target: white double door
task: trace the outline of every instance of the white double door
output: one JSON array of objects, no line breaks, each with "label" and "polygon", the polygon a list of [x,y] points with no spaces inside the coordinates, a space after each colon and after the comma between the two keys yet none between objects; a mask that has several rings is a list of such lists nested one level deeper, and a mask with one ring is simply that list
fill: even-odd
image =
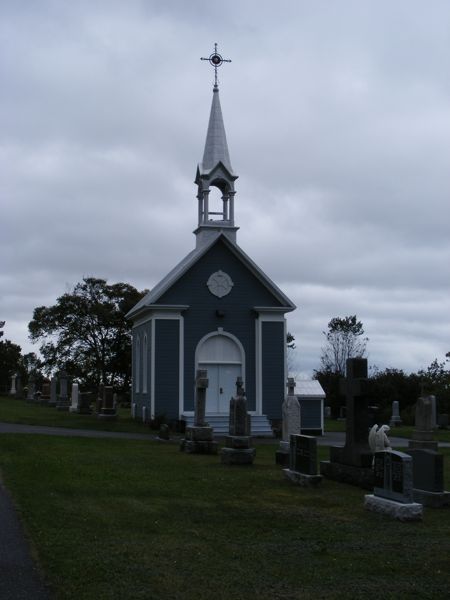
[{"label": "white double door", "polygon": [[241,364],[217,364],[206,363],[198,365],[200,369],[206,369],[209,382],[206,394],[206,414],[229,414],[230,398],[236,395],[236,383],[237,377],[241,376]]}]

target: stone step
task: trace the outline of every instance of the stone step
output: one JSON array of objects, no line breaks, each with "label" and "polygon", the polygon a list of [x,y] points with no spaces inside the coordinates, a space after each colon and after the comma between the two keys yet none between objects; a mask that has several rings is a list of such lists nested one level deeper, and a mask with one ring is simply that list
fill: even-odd
[{"label": "stone step", "polygon": [[[251,415],[251,435],[257,437],[274,437],[270,423],[265,415]],[[206,420],[213,429],[215,435],[228,435],[229,427],[229,419],[228,415],[207,415]],[[186,426],[192,426],[195,418],[191,415],[182,415],[182,419],[186,421]]]}]

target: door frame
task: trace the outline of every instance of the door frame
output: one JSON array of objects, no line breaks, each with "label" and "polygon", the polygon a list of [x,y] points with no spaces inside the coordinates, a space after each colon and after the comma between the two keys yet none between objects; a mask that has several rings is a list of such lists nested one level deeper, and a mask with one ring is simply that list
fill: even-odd
[{"label": "door frame", "polygon": [[[213,365],[241,365],[241,375],[243,382],[244,390],[245,388],[245,376],[246,370],[245,351],[243,345],[237,337],[230,333],[223,330],[220,326],[216,331],[211,332],[202,337],[199,341],[196,347],[195,354],[194,379],[199,364],[206,365],[209,363]],[[239,349],[241,361],[240,362],[234,361],[225,361],[219,362],[211,360],[211,361],[203,360],[199,361],[200,349],[208,339],[219,336],[226,337],[233,341]],[[186,410],[184,414],[188,414]],[[194,394],[195,396],[195,389]]]}]

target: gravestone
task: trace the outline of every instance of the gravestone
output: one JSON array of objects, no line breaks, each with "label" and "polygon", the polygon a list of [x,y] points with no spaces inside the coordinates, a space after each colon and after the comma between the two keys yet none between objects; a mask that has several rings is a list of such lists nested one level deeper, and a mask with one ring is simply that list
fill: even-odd
[{"label": "gravestone", "polygon": [[96,397],[95,410],[98,415],[99,414],[103,404],[104,390],[104,384],[100,383],[98,387],[97,398]]},{"label": "gravestone", "polygon": [[430,395],[429,397],[431,402],[431,425],[434,430],[437,426],[437,401],[435,396],[434,395]]},{"label": "gravestone", "polygon": [[11,388],[9,394],[11,396],[16,396],[17,391],[16,386],[16,380],[17,374],[13,374],[11,377]]},{"label": "gravestone", "polygon": [[74,383],[72,384],[71,397],[71,404],[68,410],[72,413],[78,412],[79,400],[79,387],[78,383]]},{"label": "gravestone", "polygon": [[28,380],[28,388],[26,400],[28,402],[34,402],[34,398],[36,391],[36,383],[34,374],[30,374]]},{"label": "gravestone", "polygon": [[138,405],[134,402],[132,402],[131,405],[131,415],[132,419],[136,419],[137,411],[136,412],[137,406]]},{"label": "gravestone", "polygon": [[295,388],[296,384],[294,378],[288,378],[288,394],[282,405],[282,439],[280,442],[279,448],[276,452],[276,463],[285,467],[287,467],[289,463],[290,441],[290,436],[300,434],[301,432],[301,413],[300,404],[296,395],[295,394]]},{"label": "gravestone", "polygon": [[225,439],[225,447],[221,449],[220,455],[222,464],[231,465],[248,465],[253,464],[256,452],[255,448],[251,448],[251,439],[250,435],[251,429],[251,418],[247,411],[247,406],[245,392],[243,386],[242,378],[238,376],[236,384],[237,391],[235,397],[231,398],[230,403],[229,434]]},{"label": "gravestone", "polygon": [[166,441],[170,440],[170,435],[169,426],[166,424],[161,424],[158,435],[158,439],[161,440]]},{"label": "gravestone", "polygon": [[17,372],[16,379],[16,398],[23,399],[24,389],[23,391],[22,379],[21,375],[18,373]]},{"label": "gravestone", "polygon": [[78,414],[87,415],[92,413],[91,405],[92,399],[93,394],[88,392],[79,392],[77,412]]},{"label": "gravestone", "polygon": [[197,370],[196,376],[195,387],[194,420],[193,426],[186,427],[184,439],[181,440],[180,446],[180,450],[192,454],[217,454],[218,450],[218,443],[213,440],[213,428],[205,421],[206,401],[206,391],[208,387],[207,370]]},{"label": "gravestone", "polygon": [[59,394],[57,398],[56,409],[60,411],[69,411],[70,402],[68,394],[68,377],[66,371],[62,370],[59,374]]},{"label": "gravestone", "polygon": [[374,493],[365,495],[364,507],[373,512],[384,514],[401,521],[413,521],[422,519],[423,513],[423,505],[413,501],[413,482],[412,459],[408,454],[395,451],[381,451],[374,454]]},{"label": "gravestone", "polygon": [[51,406],[55,407],[57,403],[57,377],[53,376],[50,381],[50,400],[48,401],[48,405]]},{"label": "gravestone", "polygon": [[345,420],[346,418],[346,406],[341,406],[339,409],[339,416],[338,420]]},{"label": "gravestone", "polygon": [[411,449],[407,452],[412,456],[413,464],[413,492],[414,500],[426,506],[436,508],[444,507],[450,505],[450,492],[444,490],[444,455],[432,450],[422,449]]},{"label": "gravestone", "polygon": [[330,460],[320,462],[320,473],[326,477],[334,480],[359,486],[365,489],[372,489],[373,485],[372,456],[367,440],[368,432],[367,359],[361,358],[352,358],[347,360],[347,366],[346,379],[341,382],[341,388],[346,395],[346,439],[344,447],[330,447]]},{"label": "gravestone", "polygon": [[412,438],[409,442],[408,447],[410,449],[416,448],[433,450],[437,452],[438,448],[438,443],[433,440],[433,426],[432,422],[433,408],[433,401],[431,396],[423,396],[418,398],[415,411],[415,428],[412,434]]},{"label": "gravestone", "polygon": [[449,415],[447,414],[439,414],[438,417],[438,427],[441,429],[447,429],[449,424]]},{"label": "gravestone", "polygon": [[316,437],[296,434],[290,436],[290,453],[289,468],[283,470],[284,475],[291,481],[302,486],[317,486],[322,480],[322,476],[318,473],[317,466],[317,442]]},{"label": "gravestone", "polygon": [[103,386],[103,397],[101,406],[100,410],[97,415],[97,418],[101,420],[116,420],[118,416],[114,402],[113,386]]},{"label": "gravestone", "polygon": [[148,410],[146,405],[142,406],[142,422],[145,424],[149,423]]},{"label": "gravestone", "polygon": [[324,417],[328,419],[331,418],[331,407],[329,406],[325,406],[324,409]]},{"label": "gravestone", "polygon": [[44,380],[42,384],[41,395],[41,399],[40,397],[41,404],[48,405],[48,404],[50,400],[50,381],[48,380]]},{"label": "gravestone", "polygon": [[401,426],[402,422],[400,415],[399,408],[399,401],[393,401],[392,404],[392,414],[389,423],[390,427],[396,427]]}]

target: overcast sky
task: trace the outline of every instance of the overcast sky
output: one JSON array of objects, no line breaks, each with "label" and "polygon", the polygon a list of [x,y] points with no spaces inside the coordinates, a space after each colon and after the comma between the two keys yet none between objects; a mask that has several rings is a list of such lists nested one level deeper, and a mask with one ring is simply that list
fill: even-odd
[{"label": "overcast sky", "polygon": [[212,94],[213,69],[199,58],[211,54],[216,41],[223,56],[234,61],[219,68],[220,94],[232,165],[239,176],[235,203],[238,243],[299,308],[288,316],[288,329],[297,337],[296,371],[307,377],[319,366],[323,335],[331,318],[356,314],[366,329],[369,364],[418,371],[450,350],[450,3],[446,0],[349,1],[263,0],[218,1],[120,0],[0,0],[0,320],[6,320],[5,336],[29,351],[38,349],[29,343],[27,327],[35,307],[50,304],[86,275],[127,282],[141,289],[152,287],[193,248],[198,206],[193,178],[203,152]]}]

